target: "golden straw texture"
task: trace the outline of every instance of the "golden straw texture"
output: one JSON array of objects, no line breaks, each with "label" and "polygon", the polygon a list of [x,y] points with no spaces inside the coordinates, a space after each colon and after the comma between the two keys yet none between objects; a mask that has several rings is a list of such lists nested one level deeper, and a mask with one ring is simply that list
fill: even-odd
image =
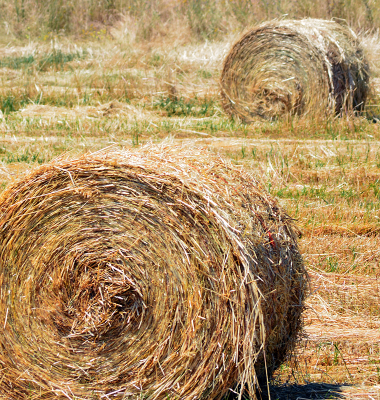
[{"label": "golden straw texture", "polygon": [[289,20],[271,21],[258,26],[244,34],[234,45],[225,59],[221,79],[221,89],[222,103],[226,112],[232,116],[237,116],[245,122],[250,122],[258,117],[269,119],[284,115],[295,114],[299,115],[324,113],[335,114],[363,109],[369,90],[369,67],[356,36],[347,26],[343,26],[336,22],[314,19],[303,20]]},{"label": "golden straw texture", "polygon": [[7,189],[0,198],[0,266],[1,270],[0,341],[0,395],[8,399],[219,399],[230,389],[241,392],[246,388],[254,398],[258,378],[266,379],[265,364],[269,375],[292,349],[299,333],[307,280],[303,262],[298,250],[294,228],[290,219],[250,174],[205,150],[190,150],[164,145],[140,150],[92,154],[73,160],[56,160],[33,171]]}]

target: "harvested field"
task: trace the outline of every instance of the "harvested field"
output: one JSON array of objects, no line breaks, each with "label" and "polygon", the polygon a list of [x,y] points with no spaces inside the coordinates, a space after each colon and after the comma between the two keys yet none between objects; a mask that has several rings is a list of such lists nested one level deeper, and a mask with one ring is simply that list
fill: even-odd
[{"label": "harvested field", "polygon": [[[51,41],[36,40],[21,44],[10,39],[0,50],[0,191],[4,190],[33,169],[60,157],[74,158],[103,149],[123,151],[149,143],[160,144],[164,141],[186,147],[195,145],[207,152],[218,153],[230,160],[237,169],[241,166],[258,178],[265,189],[276,198],[302,231],[299,243],[311,281],[312,294],[306,302],[305,319],[305,334],[296,347],[297,361],[285,361],[272,376],[272,399],[380,399],[379,298],[377,287],[380,264],[380,123],[374,123],[380,114],[379,80],[380,76],[380,43],[377,33],[360,34],[359,38],[368,57],[371,72],[370,93],[365,109],[358,117],[328,118],[322,115],[317,118],[294,116],[277,121],[258,120],[249,125],[227,118],[220,100],[220,82],[223,60],[231,46],[241,35],[239,31],[222,37],[220,41],[194,42],[161,39],[152,44],[123,41],[123,30],[118,37],[80,41],[58,37]],[[66,398],[75,399],[70,392]]]}]

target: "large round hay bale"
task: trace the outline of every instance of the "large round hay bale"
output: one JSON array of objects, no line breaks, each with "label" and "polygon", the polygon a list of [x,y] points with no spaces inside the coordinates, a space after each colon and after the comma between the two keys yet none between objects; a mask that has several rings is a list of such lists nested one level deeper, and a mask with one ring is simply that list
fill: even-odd
[{"label": "large round hay bale", "polygon": [[291,114],[332,114],[362,110],[365,104],[369,88],[369,68],[356,35],[347,27],[336,22],[314,19],[304,19],[302,20],[277,20],[264,23],[247,32],[235,43],[224,61],[221,79],[221,93],[223,107],[228,114],[240,117],[243,121],[250,122],[258,117],[268,119]]},{"label": "large round hay bale", "polygon": [[246,387],[254,395],[257,379],[271,374],[293,347],[300,329],[306,282],[304,265],[297,246],[296,235],[291,220],[250,174],[205,150],[185,151],[175,147],[165,146],[158,148],[149,147],[135,152],[98,153],[71,160],[57,160],[36,169],[9,187],[0,197],[0,268],[1,272],[0,317],[2,332],[0,336],[0,397],[10,400],[35,399],[211,399],[220,398],[230,389],[239,391]]}]

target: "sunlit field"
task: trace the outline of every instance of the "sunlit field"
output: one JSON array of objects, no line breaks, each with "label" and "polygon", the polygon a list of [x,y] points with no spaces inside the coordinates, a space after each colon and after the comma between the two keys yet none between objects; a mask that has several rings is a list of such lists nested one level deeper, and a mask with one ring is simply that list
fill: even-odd
[{"label": "sunlit field", "polygon": [[[307,398],[335,398],[380,399],[380,39],[378,30],[354,28],[359,34],[371,68],[371,95],[365,111],[359,115],[343,115],[333,118],[303,116],[271,121],[258,120],[248,125],[228,117],[221,108],[219,81],[223,60],[233,43],[252,20],[240,22],[236,18],[223,30],[215,23],[215,35],[202,28],[195,10],[191,21],[199,21],[197,30],[190,23],[185,30],[172,14],[165,27],[148,24],[145,38],[133,16],[118,17],[111,23],[87,24],[82,33],[79,28],[66,35],[52,26],[43,32],[26,33],[15,23],[2,33],[0,50],[0,191],[29,170],[58,157],[71,157],[104,149],[131,148],[164,141],[193,145],[219,153],[252,172],[296,221],[301,233],[300,245],[310,276],[310,292],[304,317],[304,333],[296,350],[296,357],[280,367],[273,379],[272,398],[286,399]],[[368,24],[368,15],[363,18],[362,25]],[[375,25],[377,11],[371,14]],[[259,19],[266,19],[264,11]],[[243,13],[246,2],[241,2]]]}]

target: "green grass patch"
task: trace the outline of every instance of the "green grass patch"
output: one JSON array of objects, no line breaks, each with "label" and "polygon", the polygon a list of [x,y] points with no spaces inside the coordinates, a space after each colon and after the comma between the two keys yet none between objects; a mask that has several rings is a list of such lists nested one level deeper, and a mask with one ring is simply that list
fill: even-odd
[{"label": "green grass patch", "polygon": [[46,162],[45,157],[38,152],[32,152],[31,150],[27,149],[17,152],[13,152],[9,151],[2,147],[0,147],[0,159],[3,163],[7,164],[18,163],[22,162],[23,163],[29,163],[33,164],[35,163],[42,164]]},{"label": "green grass patch", "polygon": [[205,117],[213,115],[215,112],[215,106],[216,102],[215,99],[207,99],[209,98],[198,99],[197,97],[188,99],[183,97],[178,98],[176,97],[172,98],[168,97],[159,97],[153,104],[153,108],[164,111],[165,115],[169,116],[186,116]]},{"label": "green grass patch", "polygon": [[32,69],[34,68],[38,71],[45,71],[51,68],[55,70],[62,70],[66,64],[72,61],[77,60],[82,60],[86,58],[88,54],[86,50],[73,52],[74,53],[66,53],[59,49],[54,49],[49,53],[45,54],[41,56],[37,55],[18,56],[14,57],[8,56],[0,58],[0,68],[4,68],[4,67],[17,70],[20,69]]}]

